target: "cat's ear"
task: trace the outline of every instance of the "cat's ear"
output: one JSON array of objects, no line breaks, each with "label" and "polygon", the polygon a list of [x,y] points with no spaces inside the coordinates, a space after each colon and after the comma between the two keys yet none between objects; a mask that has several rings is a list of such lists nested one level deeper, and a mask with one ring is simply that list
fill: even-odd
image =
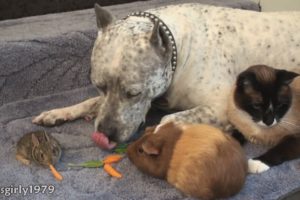
[{"label": "cat's ear", "polygon": [[243,72],[238,76],[236,84],[237,86],[237,88],[244,89],[252,87],[252,85],[254,82],[256,78],[255,74],[253,72],[249,71],[245,71]]},{"label": "cat's ear", "polygon": [[291,83],[295,77],[299,76],[300,75],[294,72],[283,70],[278,70],[277,75],[277,79],[281,82],[279,83],[287,84],[287,85]]}]

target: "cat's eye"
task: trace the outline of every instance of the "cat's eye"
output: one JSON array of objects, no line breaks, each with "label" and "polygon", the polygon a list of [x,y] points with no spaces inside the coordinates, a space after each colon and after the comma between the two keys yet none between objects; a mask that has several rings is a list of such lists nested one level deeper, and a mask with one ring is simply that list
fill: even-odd
[{"label": "cat's eye", "polygon": [[281,103],[277,105],[276,108],[279,109],[284,107],[288,105],[287,103]]},{"label": "cat's eye", "polygon": [[56,149],[52,149],[52,153],[55,154],[56,154]]},{"label": "cat's eye", "polygon": [[262,104],[258,103],[254,103],[253,105],[252,103],[252,107],[256,110],[260,110],[262,108]]},{"label": "cat's eye", "polygon": [[41,152],[40,156],[43,161],[44,159],[44,154],[42,153]]}]

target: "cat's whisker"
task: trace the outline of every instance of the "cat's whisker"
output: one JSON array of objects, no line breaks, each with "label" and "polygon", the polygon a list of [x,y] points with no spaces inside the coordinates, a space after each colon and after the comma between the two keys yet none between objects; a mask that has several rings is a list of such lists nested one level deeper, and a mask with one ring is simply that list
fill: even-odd
[{"label": "cat's whisker", "polygon": [[299,127],[300,129],[300,125],[295,124],[288,121],[282,120],[281,123],[283,123],[294,126],[295,127]]}]

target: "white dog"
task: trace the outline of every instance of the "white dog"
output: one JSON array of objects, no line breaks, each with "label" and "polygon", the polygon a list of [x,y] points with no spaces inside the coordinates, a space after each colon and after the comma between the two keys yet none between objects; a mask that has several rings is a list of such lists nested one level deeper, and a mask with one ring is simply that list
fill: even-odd
[{"label": "white dog", "polygon": [[62,121],[73,120],[80,117],[95,116],[95,129],[101,133],[103,148],[112,148],[116,142],[124,142],[135,132],[143,122],[153,100],[159,97],[164,98],[168,103],[169,108],[183,111],[163,117],[162,122],[173,120],[187,122],[208,123],[223,127],[228,125],[226,114],[226,109],[230,91],[238,74],[251,65],[260,64],[300,72],[300,12],[290,12],[266,13],[196,4],[182,4],[153,9],[143,12],[138,12],[122,20],[117,20],[107,11],[96,5],[97,23],[100,29],[93,49],[92,58],[91,82],[101,91],[99,96],[73,106],[57,109],[42,113],[32,121],[37,124],[52,125]]}]

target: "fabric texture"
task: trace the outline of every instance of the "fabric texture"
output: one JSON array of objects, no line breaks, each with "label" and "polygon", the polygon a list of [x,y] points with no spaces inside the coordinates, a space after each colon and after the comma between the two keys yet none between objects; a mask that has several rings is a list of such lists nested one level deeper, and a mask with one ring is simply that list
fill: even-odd
[{"label": "fabric texture", "polygon": [[[38,126],[31,123],[32,117],[43,111],[59,107],[71,105],[97,95],[89,80],[90,60],[91,52],[97,31],[93,9],[79,11],[2,21],[0,23],[0,135],[0,188],[11,188],[15,186],[54,185],[56,190],[52,194],[47,193],[29,194],[10,194],[10,199],[98,199],[131,199],[188,199],[165,181],[150,177],[140,172],[131,164],[127,158],[115,165],[116,169],[122,173],[124,177],[120,180],[112,178],[101,169],[68,169],[67,162],[76,163],[90,160],[101,159],[110,152],[103,151],[94,144],[91,139],[91,134],[94,130],[92,122],[80,120],[49,128]],[[281,165],[259,175],[249,175],[244,187],[240,193],[229,199],[242,200],[258,200],[262,199],[269,200],[276,199],[300,186],[300,163],[298,159]],[[29,167],[23,165],[15,159],[16,144],[23,134],[37,130],[44,130],[58,139],[62,146],[63,152],[61,160],[56,166],[65,179],[61,182],[56,182],[49,169],[33,165]],[[192,1],[178,0],[165,1],[161,0],[154,0],[107,7],[119,18],[133,11],[146,9],[168,4],[187,2],[196,2],[247,9],[259,10],[259,6],[249,0],[196,0]],[[148,125],[157,123],[164,113],[152,109],[147,118]],[[265,149],[250,145],[246,147],[248,157],[256,156]],[[5,193],[0,189],[0,199],[6,199]]]}]

